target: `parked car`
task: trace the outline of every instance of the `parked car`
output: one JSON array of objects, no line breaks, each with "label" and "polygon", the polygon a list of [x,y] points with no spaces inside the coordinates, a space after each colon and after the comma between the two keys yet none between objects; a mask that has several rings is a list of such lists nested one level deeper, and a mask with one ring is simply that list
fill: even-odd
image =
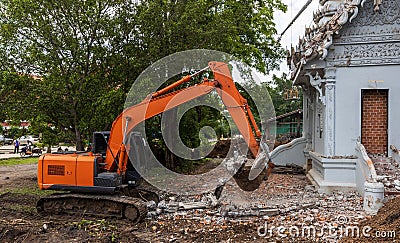
[{"label": "parked car", "polygon": [[20,144],[22,145],[23,144],[28,144],[28,140],[29,141],[33,144],[35,144],[39,142],[39,137],[35,135],[27,135],[23,136],[18,139]]},{"label": "parked car", "polygon": [[4,144],[9,145],[13,144],[13,139],[9,138],[5,138],[4,140]]},{"label": "parked car", "polygon": [[0,143],[4,144],[5,145],[11,145],[13,143],[13,139],[5,137],[6,136],[0,135]]}]

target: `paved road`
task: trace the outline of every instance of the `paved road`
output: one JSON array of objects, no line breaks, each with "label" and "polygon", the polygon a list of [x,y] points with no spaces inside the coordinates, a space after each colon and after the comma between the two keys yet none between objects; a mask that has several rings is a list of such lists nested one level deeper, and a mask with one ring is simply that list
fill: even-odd
[{"label": "paved road", "polygon": [[[21,157],[20,154],[15,154],[13,153],[14,149],[14,146],[12,145],[3,145],[5,146],[0,146],[0,159],[16,158],[20,158]],[[75,151],[75,148],[73,147],[61,146],[61,147],[64,151],[67,147],[68,151]],[[56,152],[58,148],[59,147],[52,147],[52,152]],[[47,151],[43,151],[44,154]]]},{"label": "paved road", "polygon": [[18,158],[22,157],[18,154],[0,154],[0,159],[16,158]]}]

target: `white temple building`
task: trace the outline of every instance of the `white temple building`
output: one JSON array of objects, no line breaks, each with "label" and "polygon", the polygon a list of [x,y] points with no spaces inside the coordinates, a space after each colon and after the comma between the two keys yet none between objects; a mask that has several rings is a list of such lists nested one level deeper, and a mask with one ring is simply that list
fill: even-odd
[{"label": "white temple building", "polygon": [[[274,163],[294,162],[305,167],[308,176],[322,192],[329,192],[333,190],[356,190],[365,196],[365,203],[371,207],[379,207],[383,194],[383,184],[379,183],[375,168],[385,163],[390,166],[399,155],[395,147],[400,148],[400,113],[398,107],[400,103],[400,0],[320,0],[320,8],[315,12],[313,25],[305,29],[304,38],[300,39],[297,47],[292,49],[288,57],[293,85],[302,87],[303,95],[303,137],[272,151],[271,158]],[[389,176],[392,171],[386,171]]]}]

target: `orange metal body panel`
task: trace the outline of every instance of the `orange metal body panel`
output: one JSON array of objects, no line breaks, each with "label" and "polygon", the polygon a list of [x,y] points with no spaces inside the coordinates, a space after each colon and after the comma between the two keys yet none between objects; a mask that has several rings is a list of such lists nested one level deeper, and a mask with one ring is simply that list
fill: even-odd
[{"label": "orange metal body panel", "polygon": [[94,186],[94,161],[96,157],[92,155],[89,153],[90,154],[86,154],[78,156],[76,170],[76,185],[79,186]]},{"label": "orange metal body panel", "polygon": [[40,156],[38,164],[38,183],[40,189],[46,189],[53,185],[87,186],[94,186],[94,161],[96,157],[90,154],[47,154]]},{"label": "orange metal body panel", "polygon": [[42,155],[39,157],[37,169],[38,170],[37,175],[38,185],[41,190],[45,189],[47,189],[43,187],[43,160],[45,156],[46,155]]},{"label": "orange metal body panel", "polygon": [[[261,137],[261,133],[249,108],[247,101],[239,92],[234,83],[227,64],[219,62],[210,62],[209,65],[214,74],[214,79],[218,81],[221,87],[221,91],[220,96],[223,102],[230,114],[249,147],[250,150],[255,157],[257,157],[259,150],[259,145],[257,141],[255,136]],[[255,134],[252,132],[254,127]],[[249,119],[251,122],[250,124]]]}]

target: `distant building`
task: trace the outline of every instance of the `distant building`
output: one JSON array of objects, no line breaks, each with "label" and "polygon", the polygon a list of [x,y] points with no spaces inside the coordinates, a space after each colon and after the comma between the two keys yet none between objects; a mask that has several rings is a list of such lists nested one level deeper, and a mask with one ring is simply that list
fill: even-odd
[{"label": "distant building", "polygon": [[[16,126],[10,125],[11,121],[7,120],[5,121],[0,123],[4,130],[8,130]],[[28,121],[21,121],[19,127],[17,128],[24,129],[28,129],[30,126],[30,122]]]}]

